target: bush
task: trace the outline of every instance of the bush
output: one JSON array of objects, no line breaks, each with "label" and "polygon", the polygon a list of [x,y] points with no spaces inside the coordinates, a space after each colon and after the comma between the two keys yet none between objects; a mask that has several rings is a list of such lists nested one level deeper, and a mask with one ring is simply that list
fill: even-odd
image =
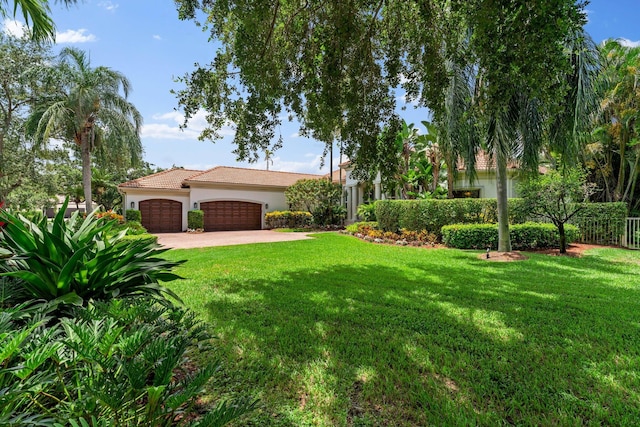
[{"label": "bush", "polygon": [[321,227],[332,226],[342,226],[344,222],[346,215],[346,207],[339,205],[328,205],[326,206],[321,206],[315,209],[312,213],[312,220],[313,224]]},{"label": "bush", "polygon": [[111,233],[115,234],[121,231],[125,230],[126,236],[147,234],[147,230],[143,227],[141,223],[137,221],[128,221],[122,224],[114,225],[111,229]]},{"label": "bush", "polygon": [[376,221],[375,203],[368,203],[366,204],[362,204],[358,206],[357,213],[358,217],[364,221],[369,222]]},{"label": "bush", "polygon": [[[0,340],[3,350],[0,354],[0,382],[3,391],[0,395],[0,425],[66,425],[72,420],[85,420],[89,413],[93,418],[90,424],[82,422],[73,425],[133,425],[157,426],[166,425],[197,426],[199,422],[192,419],[204,409],[196,406],[196,400],[220,366],[211,362],[200,369],[189,358],[200,346],[207,350],[210,337],[204,325],[191,311],[151,298],[138,297],[91,303],[86,307],[73,309],[68,317],[57,321],[51,317],[47,304],[36,307],[25,305],[0,313]],[[255,408],[255,403],[245,399],[233,402],[218,402],[200,422],[207,425],[221,425]]]},{"label": "bush", "polygon": [[125,223],[124,222],[124,218],[123,216],[112,211],[97,211],[94,215],[96,218],[101,220],[104,222],[108,222],[113,221],[119,224]]},{"label": "bush", "polygon": [[311,213],[302,211],[274,211],[272,212],[268,212],[265,216],[265,222],[266,228],[272,229],[285,228],[307,228],[311,226],[312,221],[312,217]]},{"label": "bush", "polygon": [[145,234],[126,235],[122,237],[121,242],[143,242],[150,245],[156,245],[158,240],[158,236],[147,233],[143,233]]},{"label": "bush", "polygon": [[[497,223],[497,203],[495,199],[468,199],[450,199],[442,200],[438,199],[416,200],[391,200],[377,201],[375,205],[376,215],[380,228],[386,231],[396,231],[402,228],[414,231],[426,230],[440,237],[442,226],[461,223]],[[528,218],[528,212],[527,207],[521,199],[509,199],[509,214],[511,223],[524,223]]]},{"label": "bush", "polygon": [[78,212],[74,213],[68,224],[64,219],[66,203],[50,223],[45,219],[36,224],[21,216],[14,216],[5,211],[0,211],[0,220],[6,223],[0,241],[0,251],[3,255],[0,265],[1,276],[17,278],[33,299],[54,300],[62,304],[84,304],[90,299],[108,299],[123,295],[151,295],[162,298],[168,295],[178,299],[174,293],[160,285],[158,281],[168,281],[180,278],[169,271],[183,262],[166,261],[159,256],[166,250],[147,240],[124,240],[125,230],[112,235],[113,221],[105,222],[96,216],[97,212],[90,213],[84,220],[80,220]]},{"label": "bush", "polygon": [[[442,231],[443,242],[450,247],[461,249],[497,249],[498,243],[498,224],[455,224],[443,226]],[[532,249],[555,248],[559,247],[559,236],[557,228],[553,224],[528,222],[523,224],[515,224],[510,226],[510,235],[512,246],[514,250]],[[572,225],[566,225],[565,230],[568,244],[574,241],[579,237],[579,229]]]},{"label": "bush", "polygon": [[188,213],[188,228],[192,230],[204,230],[204,212],[201,210],[189,210]]},{"label": "bush", "polygon": [[581,239],[592,243],[605,244],[616,244],[619,242],[618,238],[623,235],[626,227],[627,209],[627,205],[623,202],[617,202],[613,203],[582,203],[582,209],[571,219],[570,223],[575,225],[581,230]]},{"label": "bush", "polygon": [[127,209],[125,213],[125,218],[127,222],[133,221],[140,222],[141,222],[142,218],[140,210],[131,209]]},{"label": "bush", "polygon": [[358,222],[351,224],[346,227],[346,232],[353,234],[359,233],[367,235],[370,230],[377,230],[378,226],[377,222],[373,221],[361,221],[363,222]]}]

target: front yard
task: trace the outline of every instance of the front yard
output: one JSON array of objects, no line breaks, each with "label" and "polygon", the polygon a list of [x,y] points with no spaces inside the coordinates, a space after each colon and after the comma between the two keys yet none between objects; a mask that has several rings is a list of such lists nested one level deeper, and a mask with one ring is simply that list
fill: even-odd
[{"label": "front yard", "polygon": [[211,397],[250,395],[260,399],[260,407],[237,425],[312,426],[525,425],[637,425],[640,415],[640,252],[611,249],[594,249],[578,259],[530,253],[530,260],[510,263],[491,263],[477,258],[477,252],[374,245],[349,236],[327,233],[306,241],[169,251],[168,258],[189,260],[175,271],[188,279],[168,284],[186,303],[212,325],[219,338],[217,351],[204,357],[222,358],[226,366],[217,378]]}]

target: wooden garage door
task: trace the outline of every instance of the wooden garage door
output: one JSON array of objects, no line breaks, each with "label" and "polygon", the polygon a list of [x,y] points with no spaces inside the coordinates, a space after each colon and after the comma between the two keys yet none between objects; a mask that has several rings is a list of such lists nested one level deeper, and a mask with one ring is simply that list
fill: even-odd
[{"label": "wooden garage door", "polygon": [[176,201],[164,199],[151,199],[139,202],[142,220],[142,224],[150,233],[175,232],[182,232],[182,203]]},{"label": "wooden garage door", "polygon": [[204,214],[204,225],[205,231],[221,231],[244,230],[257,230],[262,228],[262,205],[257,203],[234,201],[216,201],[200,203],[200,207]]}]

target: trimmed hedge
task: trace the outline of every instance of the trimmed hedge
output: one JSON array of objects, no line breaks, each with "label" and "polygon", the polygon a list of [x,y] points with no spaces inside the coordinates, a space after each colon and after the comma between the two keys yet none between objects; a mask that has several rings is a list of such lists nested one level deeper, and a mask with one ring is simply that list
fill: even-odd
[{"label": "trimmed hedge", "polygon": [[145,234],[131,235],[126,235],[122,237],[121,241],[139,241],[137,240],[148,241],[157,244],[158,238],[158,236],[146,233]]},{"label": "trimmed hedge", "polygon": [[200,230],[204,229],[204,212],[201,210],[189,210],[188,213],[188,229],[195,230]]},{"label": "trimmed hedge", "polygon": [[265,216],[265,222],[266,228],[272,229],[283,228],[306,228],[311,226],[313,217],[312,217],[311,213],[302,211],[274,211],[272,212],[268,212]]},{"label": "trimmed hedge", "polygon": [[[460,249],[485,249],[489,247],[494,250],[498,248],[498,224],[454,224],[445,226],[441,230],[443,241],[447,246]],[[510,235],[512,247],[515,250],[552,248],[559,247],[559,234],[557,229],[553,224],[528,222],[521,224],[514,224],[510,226]],[[579,236],[579,230],[575,225],[565,224],[565,233],[568,244],[577,240]]]},{"label": "trimmed hedge", "polygon": [[127,222],[132,221],[141,222],[141,212],[140,210],[132,209],[127,209],[125,212],[125,218]]},{"label": "trimmed hedge", "polygon": [[[375,211],[380,229],[394,232],[400,229],[416,231],[426,230],[441,237],[441,230],[443,226],[453,224],[491,224],[497,222],[497,199],[439,199],[417,200],[383,200],[375,202]],[[522,199],[509,199],[509,221],[513,224],[526,222],[530,213]]]}]

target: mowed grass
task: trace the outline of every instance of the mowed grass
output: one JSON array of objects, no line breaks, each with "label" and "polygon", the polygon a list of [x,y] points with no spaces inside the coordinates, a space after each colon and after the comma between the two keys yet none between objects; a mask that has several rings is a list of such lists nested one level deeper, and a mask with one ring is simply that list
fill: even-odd
[{"label": "mowed grass", "polygon": [[177,272],[188,279],[168,284],[188,305],[210,322],[219,338],[216,351],[204,357],[219,358],[225,363],[213,389],[211,398],[250,395],[260,399],[260,409],[235,425],[272,426],[575,425],[640,425],[640,252],[611,249],[594,249],[579,259],[531,253],[528,261],[495,263],[477,259],[477,252],[377,245],[334,233],[324,233],[305,241],[169,251],[170,259],[189,259]]}]

